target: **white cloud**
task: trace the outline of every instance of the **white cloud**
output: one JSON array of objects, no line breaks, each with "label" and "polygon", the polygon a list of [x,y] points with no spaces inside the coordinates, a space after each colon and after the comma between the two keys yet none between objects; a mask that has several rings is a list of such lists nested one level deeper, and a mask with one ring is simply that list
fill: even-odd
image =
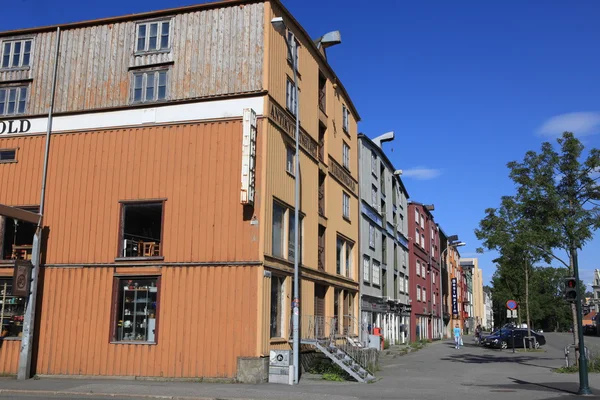
[{"label": "white cloud", "polygon": [[538,133],[539,135],[547,137],[559,137],[563,132],[567,131],[575,133],[578,137],[600,133],[600,112],[574,112],[555,116],[549,119],[539,128]]},{"label": "white cloud", "polygon": [[417,168],[407,169],[403,170],[402,177],[413,178],[419,180],[427,180],[434,179],[441,175],[441,171],[437,169],[426,168],[422,167],[415,167]]}]

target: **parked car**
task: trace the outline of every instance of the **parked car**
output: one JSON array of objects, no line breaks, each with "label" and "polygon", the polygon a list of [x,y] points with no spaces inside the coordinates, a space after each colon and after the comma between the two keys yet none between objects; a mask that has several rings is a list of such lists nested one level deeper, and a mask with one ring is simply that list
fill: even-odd
[{"label": "parked car", "polygon": [[583,328],[583,333],[586,335],[596,335],[597,331],[596,330],[596,326],[592,325],[585,325]]},{"label": "parked car", "polygon": [[[511,329],[503,328],[483,338],[481,344],[485,347],[505,349],[513,347],[513,333],[514,335],[514,348],[524,348],[524,339],[528,334],[528,330],[523,328]],[[530,335],[536,339],[534,347],[537,348],[547,343],[544,335],[538,332],[532,330]]]}]

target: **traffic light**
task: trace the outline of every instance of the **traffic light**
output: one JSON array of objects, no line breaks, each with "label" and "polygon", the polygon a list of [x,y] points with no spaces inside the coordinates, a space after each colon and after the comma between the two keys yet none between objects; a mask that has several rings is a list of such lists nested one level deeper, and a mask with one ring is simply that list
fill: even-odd
[{"label": "traffic light", "polygon": [[569,278],[565,278],[565,299],[570,302],[575,302],[577,299],[577,280],[573,277],[567,277]]}]

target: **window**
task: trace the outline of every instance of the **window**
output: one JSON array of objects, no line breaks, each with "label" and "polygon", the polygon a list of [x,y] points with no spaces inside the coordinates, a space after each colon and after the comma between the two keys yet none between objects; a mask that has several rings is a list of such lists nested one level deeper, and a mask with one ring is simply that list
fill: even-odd
[{"label": "window", "polygon": [[164,70],[156,70],[141,72],[137,72],[133,74],[133,91],[132,95],[133,103],[142,103],[159,101],[167,99],[167,91],[168,71],[163,69]]},{"label": "window", "polygon": [[372,281],[374,285],[380,285],[380,276],[381,270],[379,262],[378,262],[374,260],[373,263],[373,274]]},{"label": "window", "polygon": [[0,88],[0,115],[11,115],[22,114],[26,112],[26,107],[28,88],[27,86],[22,86],[18,87],[8,87]]},{"label": "window", "polygon": [[375,249],[375,230],[374,226],[370,224],[369,227],[369,247],[373,249]]},{"label": "window", "polygon": [[286,91],[286,106],[289,111],[295,116],[296,114],[296,93],[295,86],[293,82],[293,81],[288,78],[287,82]]},{"label": "window", "polygon": [[283,337],[283,333],[282,328],[284,324],[284,303],[283,305],[284,297],[284,287],[285,278],[272,275],[271,280],[271,300],[270,323],[270,338],[279,338]]},{"label": "window", "polygon": [[387,297],[388,296],[387,281],[387,271],[386,269],[382,269],[381,271],[382,277],[382,295],[383,297]]},{"label": "window", "polygon": [[371,152],[371,171],[373,175],[377,176],[377,157],[374,152]]},{"label": "window", "polygon": [[1,333],[0,337],[4,338],[9,337],[20,337],[22,333],[24,317],[27,299],[23,297],[12,296],[12,290],[13,278],[4,279],[4,278],[0,280],[0,300],[2,303],[3,316]]},{"label": "window", "polygon": [[431,251],[432,257],[435,257],[435,247],[432,243],[431,247]]},{"label": "window", "polygon": [[382,262],[383,264],[387,264],[387,248],[386,237],[383,233],[382,236],[382,258],[381,256]]},{"label": "window", "polygon": [[377,187],[374,185],[372,185],[371,198],[371,204],[373,208],[377,209]]},{"label": "window", "polygon": [[21,68],[30,66],[31,59],[32,41],[31,39],[24,40],[4,41],[2,47],[2,63],[1,68]]},{"label": "window", "polygon": [[158,328],[156,323],[158,319],[159,303],[158,289],[160,284],[160,277],[114,277],[114,283],[113,310],[114,322],[113,341],[122,342],[139,342],[156,343],[156,336]]},{"label": "window", "polygon": [[401,275],[399,278],[399,291],[400,293],[404,293],[405,289],[404,288],[404,276]]},{"label": "window", "polygon": [[405,287],[405,293],[408,293],[409,289],[409,284],[408,277],[405,277],[404,280],[405,280],[405,284],[404,289]]},{"label": "window", "polygon": [[365,282],[369,282],[370,280],[370,260],[369,258],[365,256],[363,259],[363,279]]},{"label": "window", "polygon": [[432,297],[434,307],[436,304],[436,296],[435,295],[433,296]]},{"label": "window", "polygon": [[287,34],[288,52],[287,59],[293,66],[295,61],[296,69],[298,71],[299,61],[299,44],[292,32],[288,30]]},{"label": "window", "polygon": [[352,278],[352,248],[353,247],[350,243],[346,242],[345,249],[346,249],[345,260],[346,271],[345,272],[345,276],[349,278]]},{"label": "window", "polygon": [[350,218],[350,196],[345,192],[343,192],[343,217],[349,220]]},{"label": "window", "polygon": [[[0,259],[8,260],[12,259],[25,260],[31,260],[33,239],[36,229],[36,225],[32,223],[16,220],[12,218],[4,218],[4,226],[0,226],[0,253]],[[25,210],[37,213],[40,210],[36,207],[19,207]]]},{"label": "window", "polygon": [[5,163],[12,162],[16,161],[16,149],[0,149],[0,163]]},{"label": "window", "polygon": [[288,146],[286,146],[286,171],[291,174],[294,175],[295,167],[295,149],[292,148]]},{"label": "window", "polygon": [[347,169],[349,170],[350,168],[350,148],[345,141],[344,143],[343,141],[343,166]]},{"label": "window", "polygon": [[336,243],[336,274],[341,275],[342,262],[343,252],[343,244],[344,244],[342,239],[338,237]]},{"label": "window", "polygon": [[341,107],[343,107],[342,112],[343,110],[343,129],[346,133],[350,130],[348,129],[349,123],[349,112],[348,108],[344,105]]},{"label": "window", "polygon": [[163,201],[159,202],[129,203],[122,204],[122,215],[121,217],[122,229],[121,233],[122,247],[119,254],[123,257],[158,257],[162,255],[162,248],[161,244],[162,234],[163,206]]},{"label": "window", "polygon": [[421,234],[421,246],[424,250],[425,248],[425,239],[424,234]]},{"label": "window", "polygon": [[352,253],[353,243],[350,242],[341,237],[338,236],[336,242],[336,274],[344,276],[351,278],[352,272]]},{"label": "window", "polygon": [[417,291],[416,298],[417,296],[417,301],[421,301],[421,289],[419,285],[417,285]]},{"label": "window", "polygon": [[421,214],[420,224],[422,229],[424,229],[424,223],[425,219],[423,215]]},{"label": "window", "polygon": [[417,245],[420,245],[420,236],[419,231],[416,227],[415,229],[415,240],[414,240]]},{"label": "window", "polygon": [[427,295],[426,297],[427,292],[425,287],[423,287],[422,290],[422,300],[423,302],[427,302]]},{"label": "window", "polygon": [[424,279],[426,276],[426,266],[425,262],[422,262],[421,265],[421,275]]},{"label": "window", "polygon": [[417,209],[415,209],[415,224],[418,225],[419,225],[419,221],[420,217],[419,213]]},{"label": "window", "polygon": [[283,258],[284,232],[284,221],[286,209],[276,202],[273,202],[273,217],[272,240],[272,256]]},{"label": "window", "polygon": [[433,271],[432,276],[432,283],[435,284],[436,284],[436,275],[435,271]]},{"label": "window", "polygon": [[420,264],[420,260],[417,260],[416,263],[416,275],[419,276],[420,276],[420,271],[421,269]]},{"label": "window", "polygon": [[169,49],[170,41],[169,42],[170,21],[156,21],[154,22],[141,23],[137,25],[136,52],[148,52],[159,51]]}]

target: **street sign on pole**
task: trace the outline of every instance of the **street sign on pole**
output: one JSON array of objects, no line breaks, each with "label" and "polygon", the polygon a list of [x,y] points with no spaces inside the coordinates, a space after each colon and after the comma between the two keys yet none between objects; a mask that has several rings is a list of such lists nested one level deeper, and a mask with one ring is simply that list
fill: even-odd
[{"label": "street sign on pole", "polygon": [[516,301],[512,300],[508,300],[506,304],[506,307],[510,310],[514,310],[516,309],[518,305]]}]

